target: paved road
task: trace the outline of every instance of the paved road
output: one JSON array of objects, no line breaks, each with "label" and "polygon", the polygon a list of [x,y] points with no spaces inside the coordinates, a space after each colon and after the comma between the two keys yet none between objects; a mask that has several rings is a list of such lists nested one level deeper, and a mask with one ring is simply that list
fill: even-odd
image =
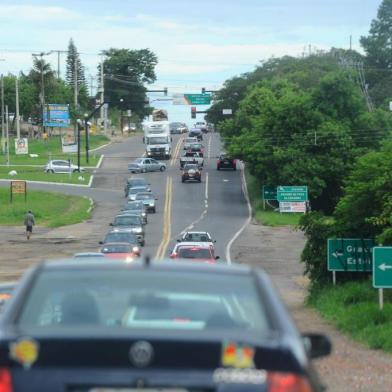
[{"label": "paved road", "polygon": [[[216,155],[220,152],[221,146],[218,134],[207,134],[204,141],[206,149],[202,183],[182,183],[180,178],[179,157],[182,150],[182,136],[173,135],[173,148],[175,155],[167,164],[166,172],[147,173],[142,175],[151,182],[151,187],[157,198],[157,214],[149,214],[149,222],[146,228],[146,245],[143,253],[153,256],[166,257],[181,233],[186,229],[203,230],[209,231],[217,241],[217,255],[224,259],[226,245],[247,219],[247,206],[241,188],[241,171],[216,171]],[[86,232],[81,224],[78,233],[80,240],[71,247],[64,246],[64,253],[61,252],[62,245],[58,244],[59,254],[68,254],[74,251],[97,250],[97,242],[109,228],[108,224],[125,202],[123,187],[130,174],[127,170],[127,163],[134,158],[142,155],[144,151],[142,136],[138,135],[107,146],[99,151],[105,155],[102,167],[96,170],[92,188],[76,187],[51,184],[29,184],[29,189],[39,189],[56,191],[74,195],[81,195],[93,198],[96,203],[96,208]],[[70,235],[75,235],[75,229],[62,228],[62,235],[67,238],[67,229]],[[41,229],[43,243],[47,232]],[[42,248],[43,257],[47,256]]]}]

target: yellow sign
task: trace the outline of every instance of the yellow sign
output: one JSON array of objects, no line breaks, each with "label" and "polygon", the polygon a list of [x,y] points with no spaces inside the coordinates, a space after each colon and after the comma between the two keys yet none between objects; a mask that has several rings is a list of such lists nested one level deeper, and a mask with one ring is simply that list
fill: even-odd
[{"label": "yellow sign", "polygon": [[26,181],[20,180],[14,180],[16,181],[11,181],[11,192],[14,194],[25,194],[26,192],[27,184],[26,186]]},{"label": "yellow sign", "polygon": [[254,357],[255,351],[253,347],[238,344],[231,342],[223,344],[222,353],[222,365],[226,367],[241,368],[241,369],[248,368],[255,368]]},{"label": "yellow sign", "polygon": [[26,368],[30,368],[33,363],[38,359],[39,347],[38,343],[32,339],[28,338],[24,338],[10,344],[10,354],[11,358],[15,360],[21,364]]}]

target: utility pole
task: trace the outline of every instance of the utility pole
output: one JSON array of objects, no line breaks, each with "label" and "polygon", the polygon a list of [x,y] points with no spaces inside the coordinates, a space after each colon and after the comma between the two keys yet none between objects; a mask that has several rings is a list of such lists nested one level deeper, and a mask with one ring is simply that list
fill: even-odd
[{"label": "utility pole", "polygon": [[8,121],[9,117],[8,112],[8,105],[6,105],[5,108],[5,112],[6,118],[5,122],[6,128],[6,142],[7,160],[7,165],[11,164],[10,163],[9,152],[9,132]]},{"label": "utility pole", "polygon": [[[77,69],[78,63],[77,65],[77,60],[75,57],[74,62],[74,98],[75,116],[77,119],[78,115],[78,88],[77,73]],[[78,168],[80,171],[80,128],[75,120],[75,126],[74,131],[78,133]]]},{"label": "utility pole", "polygon": [[[104,100],[104,62],[103,57],[101,61],[100,74],[100,104],[103,104]],[[104,125],[104,131],[106,134],[107,128],[107,108],[103,106],[101,106],[100,112],[100,116],[101,122],[103,119]]]},{"label": "utility pole", "polygon": [[350,35],[350,41],[349,39],[350,44],[349,47],[351,52],[352,48],[352,35]]},{"label": "utility pole", "polygon": [[16,123],[17,139],[20,139],[20,127],[19,108],[19,89],[18,82],[18,78],[17,76],[15,80],[16,98]]}]

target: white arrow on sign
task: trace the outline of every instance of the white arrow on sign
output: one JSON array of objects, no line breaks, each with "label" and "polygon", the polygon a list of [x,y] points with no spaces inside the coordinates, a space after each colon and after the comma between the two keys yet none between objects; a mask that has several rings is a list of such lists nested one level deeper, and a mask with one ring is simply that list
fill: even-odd
[{"label": "white arrow on sign", "polygon": [[338,251],[338,250],[332,253],[332,255],[336,258],[343,256],[344,253],[342,251]]},{"label": "white arrow on sign", "polygon": [[383,271],[386,271],[388,269],[392,269],[392,265],[389,265],[384,263],[380,265],[379,264],[378,268]]}]

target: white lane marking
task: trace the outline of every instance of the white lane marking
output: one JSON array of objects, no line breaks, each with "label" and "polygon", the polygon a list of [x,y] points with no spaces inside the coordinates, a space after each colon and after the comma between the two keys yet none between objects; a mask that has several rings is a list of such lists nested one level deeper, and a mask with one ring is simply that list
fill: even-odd
[{"label": "white lane marking", "polygon": [[223,179],[223,182],[229,182],[229,180],[227,179]]},{"label": "white lane marking", "polygon": [[248,217],[242,227],[237,231],[229,242],[226,247],[226,260],[228,264],[232,264],[231,255],[230,256],[231,247],[234,242],[239,236],[250,222],[251,220],[252,214],[252,210],[249,198],[247,186],[246,182],[244,169],[245,169],[244,165],[242,163],[242,174],[241,178],[242,182],[242,190],[244,194],[247,203],[248,211]]},{"label": "white lane marking", "polygon": [[205,184],[205,199],[207,202],[208,198],[208,194],[209,180],[209,175],[207,171],[206,175]]},{"label": "white lane marking", "polygon": [[209,138],[207,152],[207,157],[208,161],[210,159],[211,147],[211,143],[212,139],[210,135]]}]

